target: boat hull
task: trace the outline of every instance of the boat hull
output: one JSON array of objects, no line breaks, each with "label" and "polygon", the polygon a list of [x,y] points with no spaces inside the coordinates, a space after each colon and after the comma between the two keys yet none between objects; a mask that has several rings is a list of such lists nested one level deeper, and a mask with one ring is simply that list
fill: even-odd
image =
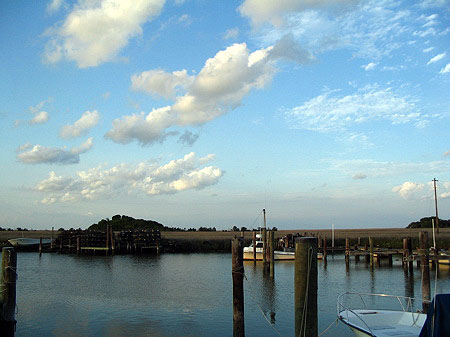
[{"label": "boat hull", "polygon": [[[14,238],[16,239],[11,239],[7,241],[15,248],[20,249],[33,249],[38,247],[40,243],[40,239],[30,238]],[[42,244],[44,245],[48,245],[51,243],[51,239],[42,239]]]},{"label": "boat hull", "polygon": [[[274,254],[274,259],[277,260],[295,260],[295,253],[291,252],[287,252],[275,251]],[[254,257],[253,252],[246,252],[244,251],[243,255],[243,259],[246,260],[254,260]],[[263,253],[261,252],[257,252],[256,255],[256,260],[262,261],[263,259]]]}]

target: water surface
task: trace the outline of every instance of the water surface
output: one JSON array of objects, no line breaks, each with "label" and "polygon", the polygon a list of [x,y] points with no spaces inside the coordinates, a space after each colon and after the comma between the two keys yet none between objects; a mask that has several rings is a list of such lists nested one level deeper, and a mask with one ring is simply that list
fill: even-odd
[{"label": "water surface", "polygon": [[[17,301],[18,307],[16,336],[232,336],[232,283],[230,254],[163,254],[159,256],[84,256],[49,254],[18,253],[18,266]],[[421,297],[420,269],[414,268],[414,275],[405,274],[400,261],[395,261],[392,267],[385,265],[372,269],[363,261],[357,263],[352,260],[347,272],[342,254],[329,258],[328,263],[318,262],[318,277],[319,333],[336,320],[336,299],[339,294],[348,291],[379,293]],[[245,327],[247,336],[294,336],[294,262],[276,262],[276,272],[274,281],[263,274],[262,263],[245,262],[245,273],[248,280],[245,284]],[[436,292],[450,292],[450,272],[448,266],[442,266],[437,272]],[[331,327],[323,336],[343,337],[352,335],[347,327],[340,323]],[[435,272],[431,270],[433,293]]]}]

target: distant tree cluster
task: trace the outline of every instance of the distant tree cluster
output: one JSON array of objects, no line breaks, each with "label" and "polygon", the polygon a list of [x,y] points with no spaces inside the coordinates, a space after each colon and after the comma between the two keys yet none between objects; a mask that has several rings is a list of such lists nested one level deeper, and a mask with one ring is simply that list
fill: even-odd
[{"label": "distant tree cluster", "polygon": [[107,225],[112,225],[113,230],[159,230],[161,231],[170,229],[162,224],[152,220],[137,219],[124,215],[114,215],[111,220],[109,218],[103,219],[96,224],[91,225],[88,230],[102,231],[106,231]]},{"label": "distant tree cluster", "polygon": [[[425,217],[420,219],[420,221],[413,222],[408,225],[407,228],[432,228],[432,219],[435,219],[435,217]],[[450,219],[448,220],[439,219],[439,228],[449,228],[450,226]]]}]

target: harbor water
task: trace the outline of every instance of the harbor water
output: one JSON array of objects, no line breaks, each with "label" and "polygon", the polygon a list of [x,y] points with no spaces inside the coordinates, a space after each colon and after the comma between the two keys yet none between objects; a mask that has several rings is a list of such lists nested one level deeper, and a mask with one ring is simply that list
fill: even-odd
[{"label": "harbor water", "polygon": [[[159,256],[130,255],[116,256],[85,256],[50,254],[18,253],[17,308],[17,336],[232,336],[232,291],[231,254],[163,254]],[[413,276],[404,272],[399,259],[395,259],[392,267],[384,264],[370,268],[363,258],[358,263],[351,259],[350,266],[347,271],[343,255],[329,255],[328,264],[318,261],[318,281],[319,333],[330,327],[323,336],[343,337],[353,335],[343,323],[332,324],[336,319],[336,300],[339,294],[348,291],[371,293],[382,293],[421,298],[421,270],[415,266]],[[245,328],[247,336],[294,336],[294,262],[288,261],[275,263],[275,280],[263,273],[262,262],[245,261],[244,265],[246,278],[244,282],[245,294]],[[450,292],[450,271],[448,266],[442,266],[436,271],[431,269],[431,292]]]}]

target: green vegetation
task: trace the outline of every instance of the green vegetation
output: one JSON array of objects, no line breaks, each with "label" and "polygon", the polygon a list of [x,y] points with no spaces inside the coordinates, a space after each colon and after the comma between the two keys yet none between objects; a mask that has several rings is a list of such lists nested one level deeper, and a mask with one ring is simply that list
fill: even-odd
[{"label": "green vegetation", "polygon": [[[421,218],[420,221],[413,222],[408,225],[407,228],[432,228],[432,219],[435,219],[435,217],[424,217],[426,218]],[[449,228],[450,226],[450,219],[448,220],[439,219],[439,228]]]},{"label": "green vegetation", "polygon": [[102,231],[106,231],[107,225],[112,225],[113,230],[117,231],[122,230],[158,230],[162,231],[165,230],[173,230],[153,220],[135,219],[131,217],[123,215],[114,215],[111,220],[109,218],[103,219],[96,224],[91,225],[87,230]]}]

